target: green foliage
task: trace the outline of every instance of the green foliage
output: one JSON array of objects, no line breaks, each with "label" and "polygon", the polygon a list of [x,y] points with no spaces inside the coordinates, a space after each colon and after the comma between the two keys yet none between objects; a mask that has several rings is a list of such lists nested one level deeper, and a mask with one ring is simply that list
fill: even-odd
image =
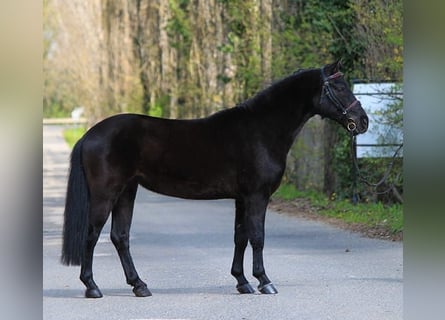
[{"label": "green foliage", "polygon": [[354,13],[347,1],[340,1],[296,0],[293,9],[281,12],[279,18],[281,22],[277,31],[274,35],[275,49],[274,54],[280,58],[274,60],[274,73],[279,74],[286,70],[291,70],[297,67],[301,68],[312,67],[331,62],[336,59],[342,58],[344,70],[349,73],[353,69],[358,56],[364,51],[364,43],[355,37],[354,27],[356,23]]},{"label": "green foliage", "polygon": [[[79,105],[75,96],[72,92],[70,92],[66,82],[59,79],[61,84],[46,79],[44,84],[43,109],[43,117],[48,118],[62,118],[71,116],[71,112],[75,107]],[[48,73],[46,76],[49,77]]]},{"label": "green foliage", "polygon": [[357,33],[357,39],[366,44],[365,55],[357,58],[360,62],[363,74],[366,78],[397,81],[401,80],[403,75],[403,34],[402,30],[403,18],[403,1],[399,0],[357,0],[349,2],[359,22],[356,27]]},{"label": "green foliage", "polygon": [[53,102],[55,103],[47,104],[49,103],[44,103],[43,108],[43,117],[46,118],[63,118],[70,117],[70,113],[61,103]]},{"label": "green foliage", "polygon": [[86,130],[86,128],[82,126],[80,126],[76,127],[68,128],[63,131],[63,135],[65,140],[70,148],[72,148],[79,139],[85,134]]},{"label": "green foliage", "polygon": [[149,115],[155,117],[162,117],[163,113],[163,108],[161,104],[154,104],[156,105],[152,105],[149,110]]},{"label": "green foliage", "polygon": [[171,17],[167,25],[167,30],[169,37],[171,43],[173,47],[181,49],[188,50],[190,46],[192,37],[193,36],[191,26],[189,15],[189,0],[169,0],[169,4],[171,12]]},{"label": "green foliage", "polygon": [[274,194],[275,197],[286,200],[291,200],[302,196],[302,192],[301,192],[292,184],[283,184],[283,182]]},{"label": "green foliage", "polygon": [[[339,199],[350,199],[354,192],[358,197],[358,201],[363,203],[378,202],[382,202],[388,204],[400,203],[403,201],[401,198],[403,194],[403,157],[390,158],[386,157],[382,158],[363,158],[357,159],[360,172],[357,173],[353,163],[351,145],[352,143],[349,134],[342,128],[337,127],[336,132],[338,139],[336,146],[333,150],[333,161],[332,166],[337,177],[335,191]],[[388,173],[386,180],[376,187],[371,185],[379,182]],[[366,182],[362,180],[366,178]]]},{"label": "green foliage", "polygon": [[224,52],[230,52],[237,63],[237,70],[234,81],[240,85],[239,100],[245,100],[257,92],[261,87],[261,83],[263,80],[263,75],[261,72],[261,48],[260,41],[263,31],[259,20],[257,14],[253,9],[255,5],[254,1],[250,0],[246,1],[223,1],[226,11],[226,22],[228,31],[225,43],[221,45],[220,50]]},{"label": "green foliage", "polygon": [[148,115],[156,117],[163,117],[165,113],[166,110],[168,110],[168,106],[170,101],[170,96],[164,94],[159,97],[154,104],[150,105]]},{"label": "green foliage", "polygon": [[380,202],[367,204],[361,203],[354,205],[344,199],[339,201],[329,201],[320,206],[316,204],[319,213],[326,216],[340,219],[348,223],[356,223],[363,224],[369,227],[386,227],[393,233],[403,231],[403,210],[401,204],[396,204],[388,206],[385,205]]},{"label": "green foliage", "polygon": [[332,151],[333,155],[332,165],[337,178],[337,184],[335,188],[335,191],[340,198],[350,198],[353,192],[354,182],[353,184],[354,179],[353,172],[353,162],[351,152],[351,139],[349,134],[342,128],[338,126],[334,126],[334,131],[338,138],[337,142],[335,146]]},{"label": "green foliage", "polygon": [[360,174],[368,181],[375,184],[383,178],[392,164],[392,167],[386,180],[380,185],[376,187],[370,186],[359,179],[356,189],[357,192],[363,202],[372,202],[395,203],[402,202],[403,190],[403,158],[396,157],[398,158],[365,158],[359,159],[358,163],[360,170]]},{"label": "green foliage", "polygon": [[370,227],[379,227],[387,229],[392,233],[403,231],[403,207],[399,204],[386,205],[380,202],[374,203],[360,203],[355,205],[348,200],[344,199],[338,199],[335,193],[329,196],[312,191],[306,191],[302,192],[297,190],[294,185],[286,184],[282,184],[272,197],[288,200],[292,200],[304,198],[310,200],[312,206],[318,214],[342,220],[347,223],[361,224]]}]

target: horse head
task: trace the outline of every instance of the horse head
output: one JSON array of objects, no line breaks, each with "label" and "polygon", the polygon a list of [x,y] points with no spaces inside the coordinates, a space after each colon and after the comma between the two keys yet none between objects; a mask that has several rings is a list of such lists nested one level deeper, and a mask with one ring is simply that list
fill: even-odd
[{"label": "horse head", "polygon": [[361,105],[352,92],[348,84],[340,71],[341,64],[339,61],[325,66],[321,69],[321,87],[320,98],[317,109],[317,113],[324,117],[334,120],[339,123],[354,135],[360,134],[366,132],[368,128],[368,117]]}]

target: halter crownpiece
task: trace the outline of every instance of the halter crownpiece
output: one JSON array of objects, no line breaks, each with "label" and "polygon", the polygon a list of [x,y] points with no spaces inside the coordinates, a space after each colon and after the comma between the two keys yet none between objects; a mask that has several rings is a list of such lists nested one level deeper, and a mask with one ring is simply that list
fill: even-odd
[{"label": "halter crownpiece", "polygon": [[323,75],[323,76],[325,84],[326,84],[326,82],[339,77],[343,76],[343,73],[339,72],[337,72],[333,74],[328,77],[325,77],[324,73],[322,71]]}]

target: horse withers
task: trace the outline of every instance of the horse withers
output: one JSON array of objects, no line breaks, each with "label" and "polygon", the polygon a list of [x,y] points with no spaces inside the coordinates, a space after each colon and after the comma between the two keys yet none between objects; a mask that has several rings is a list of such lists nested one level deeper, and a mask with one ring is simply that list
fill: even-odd
[{"label": "horse withers", "polygon": [[92,272],[93,252],[100,233],[110,214],[112,215],[111,239],[118,252],[127,281],[131,285],[136,296],[150,296],[151,293],[136,271],[129,249],[129,235],[136,193],[139,185],[158,193],[188,199],[215,199],[230,198],[235,200],[234,254],[231,273],[237,280],[237,290],[241,293],[255,293],[254,289],[248,282],[244,274],[243,261],[246,247],[249,242],[253,252],[253,274],[259,281],[258,290],[266,295],[278,292],[267,276],[263,264],[264,226],[266,209],[271,195],[278,187],[285,169],[287,154],[298,132],[309,118],[317,114],[335,120],[353,135],[365,132],[368,126],[368,118],[360,103],[353,95],[336,62],[318,69],[301,70],[273,84],[250,99],[232,108],[221,111],[205,118],[190,120],[175,120],[158,118],[135,114],[121,114],[110,117],[94,125],[75,145],[71,155],[71,165],[67,189],[63,233],[62,263],[69,265],[81,265],[80,279],[86,286],[85,296],[91,298],[102,298],[102,293],[94,281]]}]

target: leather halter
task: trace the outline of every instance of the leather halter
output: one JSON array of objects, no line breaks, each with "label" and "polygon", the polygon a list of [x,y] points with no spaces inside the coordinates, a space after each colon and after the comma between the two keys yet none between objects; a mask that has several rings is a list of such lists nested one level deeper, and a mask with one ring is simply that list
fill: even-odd
[{"label": "leather halter", "polygon": [[[332,89],[329,81],[343,76],[343,73],[337,72],[327,77],[325,75],[323,69],[321,69],[321,72],[323,80],[322,96],[323,98],[323,94],[331,100],[331,101],[344,116],[347,116],[348,111],[354,107],[359,101],[355,99],[346,107],[336,95]],[[348,118],[347,127],[349,131],[353,131],[356,129],[356,125],[354,121],[350,118]]]}]

